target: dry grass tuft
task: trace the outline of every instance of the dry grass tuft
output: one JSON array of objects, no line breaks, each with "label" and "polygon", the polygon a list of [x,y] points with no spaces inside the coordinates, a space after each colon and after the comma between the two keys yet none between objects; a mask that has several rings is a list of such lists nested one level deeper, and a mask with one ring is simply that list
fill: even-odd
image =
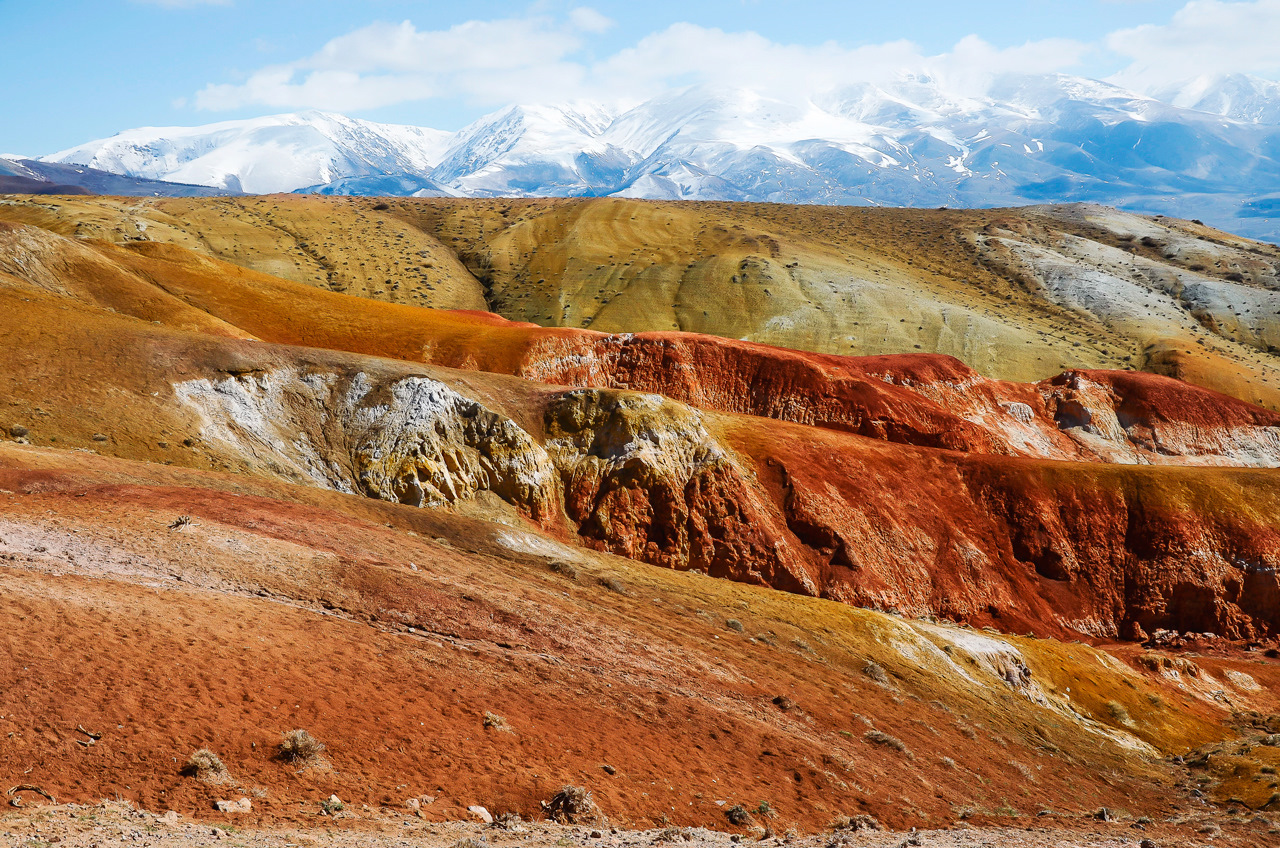
[{"label": "dry grass tuft", "polygon": [[914,755],[900,739],[882,731],[873,729],[868,731],[864,734],[864,738],[868,741],[874,744],[890,748],[904,754],[909,758],[914,759]]},{"label": "dry grass tuft", "polygon": [[878,663],[873,660],[868,660],[863,667],[863,674],[875,682],[882,685],[889,685],[890,679],[885,669]]},{"label": "dry grass tuft", "polygon": [[859,814],[855,816],[840,815],[831,821],[829,828],[834,831],[844,831],[881,830],[881,825],[875,817],[865,814]]},{"label": "dry grass tuft", "polygon": [[599,578],[599,584],[610,591],[623,595],[628,594],[625,586],[619,578],[613,575],[604,575]]},{"label": "dry grass tuft", "polygon": [[183,773],[191,775],[204,782],[212,784],[221,784],[230,780],[231,776],[229,771],[218,755],[205,747],[194,752],[187,761],[183,769]]},{"label": "dry grass tuft", "polygon": [[552,820],[562,824],[577,824],[601,820],[602,815],[590,791],[580,786],[565,785],[554,795],[546,806],[546,811]]},{"label": "dry grass tuft", "polygon": [[296,729],[283,733],[280,745],[280,756],[288,762],[304,766],[314,764],[320,761],[326,746],[304,729]]},{"label": "dry grass tuft", "polygon": [[492,729],[505,732],[511,732],[512,728],[504,717],[487,711],[484,713],[483,726],[487,729]]}]

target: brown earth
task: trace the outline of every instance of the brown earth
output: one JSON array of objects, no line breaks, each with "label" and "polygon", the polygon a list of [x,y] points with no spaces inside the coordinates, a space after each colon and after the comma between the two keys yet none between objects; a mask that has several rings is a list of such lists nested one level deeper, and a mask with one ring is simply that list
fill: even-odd
[{"label": "brown earth", "polygon": [[[843,357],[687,333],[604,334],[356,297],[264,273],[305,217],[308,245],[344,242],[355,259],[360,232],[320,236],[354,200],[260,199],[136,202],[129,239],[98,240],[125,212],[124,200],[11,201],[0,226],[0,613],[1,777],[82,804],[117,795],[147,809],[267,825],[314,820],[316,803],[335,793],[352,807],[401,811],[412,798],[431,821],[464,819],[471,804],[534,818],[561,784],[587,785],[615,825],[729,827],[725,810],[740,803],[771,828],[816,831],[839,815],[872,814],[890,827],[1006,824],[1044,808],[1076,822],[1105,805],[1126,821],[1280,805],[1272,762],[1280,663],[1267,653],[1280,626],[1279,415],[1223,394],[1156,374],[1076,368],[1033,384],[993,378],[943,354]],[[434,250],[431,233],[459,232],[455,262],[473,264],[497,205],[426,204],[360,214]],[[326,762],[306,769],[278,759],[280,733],[304,727],[327,745]],[[186,758],[202,747],[220,755],[231,777],[218,785],[182,773]],[[530,203],[521,215],[610,214],[633,207]],[[212,813],[213,801],[245,796],[251,814]],[[269,229],[277,247],[256,255],[255,227]],[[195,236],[219,219],[225,242]]]},{"label": "brown earth", "polygon": [[0,219],[42,226],[58,233],[121,243],[148,241],[170,244],[303,284],[390,302],[442,308],[487,309],[516,321],[610,332],[688,331],[831,354],[878,355],[920,351],[954,356],[987,377],[1033,383],[1068,369],[1138,369],[1172,376],[1280,410],[1274,351],[1280,346],[1278,249],[1187,221],[1139,216],[1091,205],[988,210],[919,210],[618,200],[343,198],[287,195],[243,198],[16,198],[0,204]]}]

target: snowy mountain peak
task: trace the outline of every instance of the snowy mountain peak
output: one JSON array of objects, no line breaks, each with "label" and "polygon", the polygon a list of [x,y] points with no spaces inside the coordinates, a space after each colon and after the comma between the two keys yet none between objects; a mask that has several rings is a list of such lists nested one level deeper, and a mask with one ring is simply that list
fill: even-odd
[{"label": "snowy mountain peak", "polygon": [[1245,74],[1204,75],[1161,93],[1161,98],[1179,107],[1216,115],[1244,122],[1274,125],[1280,124],[1280,83]]},{"label": "snowy mountain peak", "polygon": [[128,131],[47,157],[127,175],[260,192],[296,190],[362,194],[386,193],[473,196],[590,195],[892,205],[1007,205],[1086,200],[1209,220],[1256,237],[1280,236],[1280,84],[1243,76],[1198,79],[1158,96],[1141,95],[1110,83],[1059,74],[999,76],[979,96],[949,87],[939,76],[905,74],[875,83],[859,82],[811,95],[699,86],[671,91],[625,110],[592,103],[518,105],[498,110],[455,132],[368,122],[326,112],[304,112],[188,128],[146,128]]}]

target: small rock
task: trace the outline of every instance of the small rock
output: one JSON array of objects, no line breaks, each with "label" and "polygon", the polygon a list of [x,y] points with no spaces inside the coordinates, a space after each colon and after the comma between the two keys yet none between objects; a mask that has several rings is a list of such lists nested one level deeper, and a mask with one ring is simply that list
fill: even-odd
[{"label": "small rock", "polygon": [[1152,840],[1148,838],[1145,838],[1139,841],[1139,848],[1158,848],[1157,844]]},{"label": "small rock", "polygon": [[732,834],[730,837],[731,842],[736,843],[741,843],[741,835],[737,834]]},{"label": "small rock", "polygon": [[104,442],[108,441],[108,436],[104,434],[100,433],[96,433],[92,435],[92,440],[96,442]]},{"label": "small rock", "polygon": [[250,799],[243,797],[235,801],[221,800],[216,801],[216,807],[220,812],[227,813],[246,813],[251,811],[252,807]]},{"label": "small rock", "polygon": [[218,828],[212,828],[211,835],[216,839],[222,839],[226,834],[225,832]]},{"label": "small rock", "polygon": [[477,805],[468,806],[468,812],[485,824],[493,824],[493,817],[485,807]]},{"label": "small rock", "polygon": [[590,838],[595,839],[600,839],[603,835],[601,831],[597,830],[593,830],[590,834]]},{"label": "small rock", "polygon": [[602,768],[607,774],[612,775],[616,775],[616,768],[609,764],[603,764]]},{"label": "small rock", "polygon": [[14,438],[21,438],[25,437],[29,434],[29,430],[25,426],[19,425],[14,425],[9,428],[9,435]]}]

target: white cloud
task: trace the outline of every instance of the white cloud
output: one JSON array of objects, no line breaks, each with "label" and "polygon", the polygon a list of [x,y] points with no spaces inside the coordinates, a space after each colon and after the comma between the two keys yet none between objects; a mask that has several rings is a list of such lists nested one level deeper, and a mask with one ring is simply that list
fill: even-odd
[{"label": "white cloud", "polygon": [[[314,55],[291,63],[260,68],[240,84],[210,84],[195,95],[195,105],[200,109],[223,110],[257,104],[280,108],[322,108],[342,111],[365,109],[441,96],[468,95],[485,100],[501,89],[526,93],[538,81],[576,82],[583,70],[564,59],[581,48],[580,27],[559,24],[544,17],[467,22],[443,31],[419,31],[409,20],[399,24],[375,23],[329,41]],[[598,27],[603,22],[595,17],[580,15],[585,26]]]},{"label": "white cloud", "polygon": [[615,26],[616,22],[595,10],[587,7],[579,7],[572,10],[569,17],[573,26],[584,32],[599,34],[607,31]]},{"label": "white cloud", "polygon": [[585,36],[610,28],[615,23],[594,10],[580,6],[561,21],[545,16],[467,22],[446,30],[422,31],[410,23],[375,23],[331,40],[313,55],[291,63],[261,68],[239,84],[210,84],[194,96],[196,108],[224,111],[257,104],[281,109],[314,108],[355,111],[438,97],[464,97],[481,106],[588,99],[617,103],[636,102],[674,87],[695,84],[749,87],[765,92],[814,94],[860,81],[875,81],[909,72],[934,74],[956,93],[980,95],[995,75],[1010,71],[1046,72],[1069,68],[1085,54],[1088,45],[1064,39],[1052,39],[1001,50],[973,35],[962,40],[949,52],[931,57],[907,40],[848,48],[833,42],[812,46],[780,44],[753,32],[730,32],[681,22],[642,38],[632,46],[591,63],[582,57]]},{"label": "white cloud", "polygon": [[1277,40],[1280,36],[1280,0],[1252,0],[1248,2],[1227,2],[1223,0],[1193,0],[1179,10],[1167,24],[1148,24],[1111,33],[1106,40],[1106,46],[1129,61],[1129,65],[1111,79],[1119,84],[1149,92],[1204,74],[1245,73],[1273,75],[1280,71],[1280,53],[1277,49]]}]

